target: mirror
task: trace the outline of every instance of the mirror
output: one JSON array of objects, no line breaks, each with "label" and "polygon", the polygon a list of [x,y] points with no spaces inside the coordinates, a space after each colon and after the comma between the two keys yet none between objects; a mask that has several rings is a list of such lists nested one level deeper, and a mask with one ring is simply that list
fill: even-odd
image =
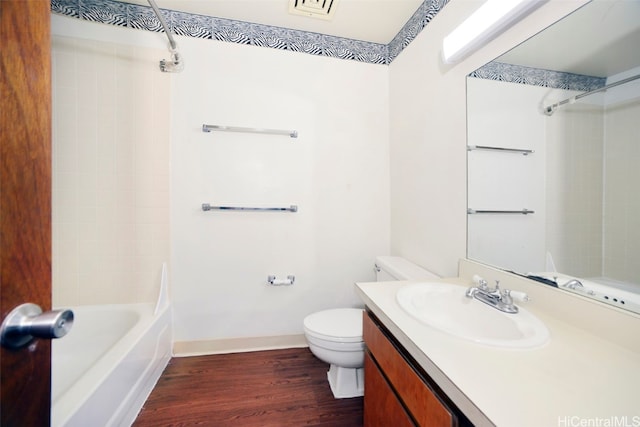
[{"label": "mirror", "polygon": [[545,284],[593,298],[622,308],[640,312],[640,229],[640,30],[640,2],[625,0],[593,0],[555,24],[474,72],[467,79],[468,169],[468,258],[531,277]]}]

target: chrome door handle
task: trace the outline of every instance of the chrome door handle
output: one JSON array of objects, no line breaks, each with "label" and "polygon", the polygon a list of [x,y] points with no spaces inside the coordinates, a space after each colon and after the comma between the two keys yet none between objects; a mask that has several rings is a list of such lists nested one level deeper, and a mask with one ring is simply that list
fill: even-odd
[{"label": "chrome door handle", "polygon": [[74,313],[70,310],[54,310],[43,313],[41,308],[38,305],[30,303],[25,303],[13,309],[5,319],[0,327],[0,333],[1,345],[8,348],[16,349],[25,346],[35,338],[51,339],[60,338],[66,335],[72,327],[74,319]]}]

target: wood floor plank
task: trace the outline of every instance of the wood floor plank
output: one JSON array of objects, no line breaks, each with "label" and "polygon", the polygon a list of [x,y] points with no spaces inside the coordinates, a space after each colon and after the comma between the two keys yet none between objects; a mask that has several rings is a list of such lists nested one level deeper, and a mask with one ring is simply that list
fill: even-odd
[{"label": "wood floor plank", "polygon": [[315,358],[307,348],[290,349],[181,358],[172,359],[134,424],[134,427],[233,426],[251,427],[276,426],[312,426],[357,427],[362,426],[363,398],[335,399],[330,390],[326,376],[328,365]]}]

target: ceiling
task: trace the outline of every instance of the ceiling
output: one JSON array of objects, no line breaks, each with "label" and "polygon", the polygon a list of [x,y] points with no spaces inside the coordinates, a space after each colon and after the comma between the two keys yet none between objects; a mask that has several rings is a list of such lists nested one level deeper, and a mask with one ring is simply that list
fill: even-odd
[{"label": "ceiling", "polygon": [[640,0],[594,0],[555,24],[498,58],[497,61],[512,64],[598,77],[608,77],[640,66]]},{"label": "ceiling", "polygon": [[[382,44],[388,44],[402,28],[420,6],[424,0],[338,0],[335,5],[335,11],[331,20],[293,14],[289,12],[289,0],[154,0],[160,9],[167,9],[196,14],[305,31]],[[118,0],[141,5],[148,6],[147,0]]]}]

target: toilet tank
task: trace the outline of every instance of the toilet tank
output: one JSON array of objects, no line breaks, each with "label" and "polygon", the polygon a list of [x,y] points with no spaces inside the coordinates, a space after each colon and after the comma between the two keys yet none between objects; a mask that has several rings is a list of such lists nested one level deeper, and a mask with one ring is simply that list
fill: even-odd
[{"label": "toilet tank", "polygon": [[389,256],[378,256],[375,263],[376,277],[376,281],[380,282],[383,281],[410,280],[437,279],[439,276],[401,257]]}]

